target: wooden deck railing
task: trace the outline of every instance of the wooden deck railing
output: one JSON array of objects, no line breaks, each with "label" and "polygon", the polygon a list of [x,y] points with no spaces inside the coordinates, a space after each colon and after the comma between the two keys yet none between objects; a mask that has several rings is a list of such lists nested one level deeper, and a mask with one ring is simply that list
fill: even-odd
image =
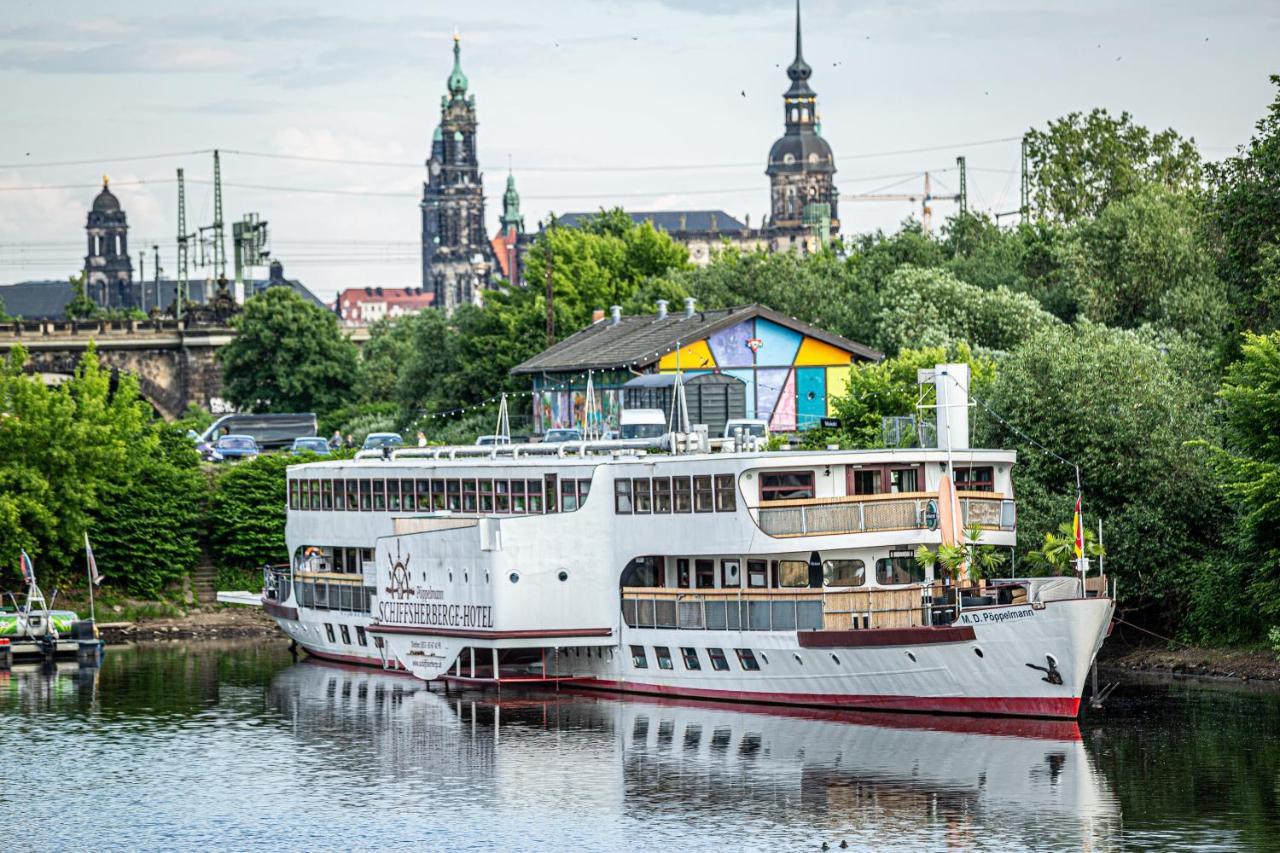
[{"label": "wooden deck railing", "polygon": [[[785,537],[928,529],[930,521],[929,504],[937,501],[937,493],[916,492],[908,493],[762,502],[754,511],[759,528],[771,537]],[[964,525],[977,524],[985,529],[1013,531],[1017,527],[1015,502],[992,492],[960,492],[958,496]]]}]

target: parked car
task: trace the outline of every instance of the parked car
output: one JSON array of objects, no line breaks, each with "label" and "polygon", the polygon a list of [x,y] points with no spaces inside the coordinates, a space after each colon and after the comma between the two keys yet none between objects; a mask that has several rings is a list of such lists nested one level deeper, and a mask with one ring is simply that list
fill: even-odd
[{"label": "parked car", "polygon": [[330,455],[331,451],[328,441],[321,437],[315,436],[295,438],[291,448],[291,454],[296,456],[306,452],[310,452],[318,455],[325,456]]},{"label": "parked car", "polygon": [[647,408],[640,409],[624,409],[620,416],[620,439],[643,439],[658,438],[667,433],[667,417],[661,409]]},{"label": "parked car", "polygon": [[730,419],[725,423],[724,438],[732,438],[737,430],[741,430],[743,436],[754,436],[764,438],[768,438],[770,434],[767,422],[760,419]]},{"label": "parked car", "polygon": [[317,430],[317,419],[315,413],[269,414],[236,413],[220,417],[202,433],[194,438],[198,449],[206,455],[221,435],[246,435],[254,439],[260,448],[266,449],[290,447],[295,438],[314,436]]},{"label": "parked car", "polygon": [[397,433],[370,433],[366,437],[362,446],[362,450],[376,450],[386,448],[397,448],[403,446],[403,440],[401,435]]},{"label": "parked car", "polygon": [[254,438],[250,435],[233,434],[221,436],[214,444],[210,454],[211,461],[218,462],[254,458],[261,453],[261,449]]},{"label": "parked car", "polygon": [[550,444],[582,441],[584,438],[581,430],[574,428],[549,429],[544,435],[543,440],[543,444]]},{"label": "parked car", "polygon": [[505,445],[511,444],[511,440],[509,436],[499,435],[480,435],[474,443],[478,446]]}]

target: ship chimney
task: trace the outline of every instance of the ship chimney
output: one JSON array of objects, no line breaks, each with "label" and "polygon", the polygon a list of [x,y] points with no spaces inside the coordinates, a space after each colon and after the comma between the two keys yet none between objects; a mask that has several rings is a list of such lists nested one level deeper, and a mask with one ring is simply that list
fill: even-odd
[{"label": "ship chimney", "polygon": [[917,377],[922,384],[932,380],[936,387],[937,445],[939,449],[954,451],[970,449],[969,426],[969,401],[970,369],[968,364],[938,364],[931,370],[920,370]]},{"label": "ship chimney", "polygon": [[685,309],[684,314],[685,318],[692,318],[695,313],[696,298],[692,297],[686,297],[684,301]]},{"label": "ship chimney", "polygon": [[657,309],[657,319],[661,320],[667,318],[669,301],[664,299],[660,299],[656,301]]},{"label": "ship chimney", "polygon": [[618,305],[613,305],[610,308],[611,320],[610,326],[616,326],[620,325],[622,308]]}]

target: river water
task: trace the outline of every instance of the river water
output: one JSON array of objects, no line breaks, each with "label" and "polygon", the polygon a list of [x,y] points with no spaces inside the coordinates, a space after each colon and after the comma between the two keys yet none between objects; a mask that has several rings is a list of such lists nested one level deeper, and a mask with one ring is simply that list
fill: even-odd
[{"label": "river water", "polygon": [[412,846],[420,850],[820,850],[822,844],[859,850],[1020,849],[1259,849],[1280,847],[1280,692],[1153,681],[1122,684],[1106,709],[1076,723],[810,711],[709,703],[681,703],[566,692],[442,693],[406,676],[293,660],[280,641],[111,648],[101,670],[18,668],[0,676],[0,821],[7,850],[359,849]]}]

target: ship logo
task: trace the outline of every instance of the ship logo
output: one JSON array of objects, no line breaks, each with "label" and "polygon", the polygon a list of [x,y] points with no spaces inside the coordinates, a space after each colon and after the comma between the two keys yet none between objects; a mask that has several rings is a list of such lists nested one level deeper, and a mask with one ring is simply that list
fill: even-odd
[{"label": "ship logo", "polygon": [[412,555],[401,556],[400,543],[397,543],[397,552],[394,558],[388,553],[388,557],[390,572],[390,584],[384,591],[392,598],[398,600],[410,598],[413,592],[410,582],[409,562]]}]

